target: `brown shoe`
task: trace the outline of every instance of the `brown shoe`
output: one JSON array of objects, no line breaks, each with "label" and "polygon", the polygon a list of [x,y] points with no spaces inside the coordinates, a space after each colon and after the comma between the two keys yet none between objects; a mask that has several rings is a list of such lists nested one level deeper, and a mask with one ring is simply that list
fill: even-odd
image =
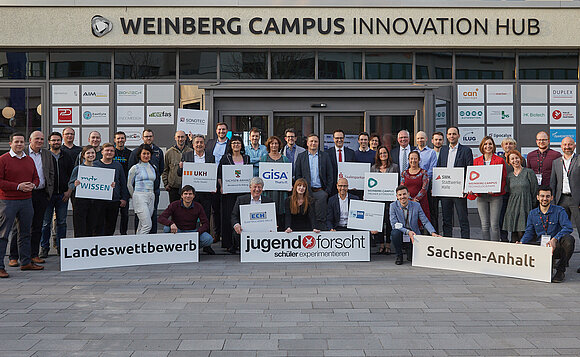
[{"label": "brown shoe", "polygon": [[16,259],[13,259],[9,260],[8,266],[11,267],[18,267],[19,265],[18,260]]},{"label": "brown shoe", "polygon": [[26,270],[42,270],[45,268],[42,266],[40,266],[33,263],[29,263],[29,264],[21,266],[21,270],[25,271]]},{"label": "brown shoe", "polygon": [[9,276],[9,275],[4,269],[0,269],[0,278],[8,278]]},{"label": "brown shoe", "polygon": [[31,260],[32,262],[37,264],[41,264],[45,263],[45,260],[41,258],[37,257],[33,257],[35,258],[31,258]]}]

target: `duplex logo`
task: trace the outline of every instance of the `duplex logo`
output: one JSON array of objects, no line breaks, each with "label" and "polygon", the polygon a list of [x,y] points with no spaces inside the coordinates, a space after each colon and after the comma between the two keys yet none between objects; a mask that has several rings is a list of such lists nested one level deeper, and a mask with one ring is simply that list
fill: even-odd
[{"label": "duplex logo", "polygon": [[58,118],[58,122],[61,123],[72,123],[72,108],[58,108],[57,116]]},{"label": "duplex logo", "polygon": [[480,174],[478,172],[474,171],[472,171],[469,178],[471,181],[475,180],[480,177]]},{"label": "duplex logo", "polygon": [[377,180],[373,178],[369,178],[367,183],[369,188],[375,188],[373,187],[377,186],[378,182]]},{"label": "duplex logo", "polygon": [[96,15],[92,18],[91,23],[91,27],[93,35],[97,37],[101,37],[112,31],[113,27],[113,25],[111,21],[99,15]]},{"label": "duplex logo", "polygon": [[266,171],[262,173],[262,178],[268,180],[286,180],[289,178],[288,177],[285,172],[276,171],[273,169],[269,170],[271,171]]},{"label": "duplex logo", "polygon": [[253,220],[260,220],[267,219],[267,215],[266,212],[252,212],[254,213],[250,213],[250,219]]}]

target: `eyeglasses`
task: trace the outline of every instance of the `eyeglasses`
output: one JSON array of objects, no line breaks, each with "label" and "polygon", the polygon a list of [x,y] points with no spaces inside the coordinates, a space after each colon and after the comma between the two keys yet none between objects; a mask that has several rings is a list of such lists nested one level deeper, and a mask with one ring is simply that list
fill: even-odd
[{"label": "eyeglasses", "polygon": [[548,141],[548,139],[536,139],[536,141],[545,142],[543,141]]},{"label": "eyeglasses", "polygon": [[296,138],[296,136],[286,136],[286,138],[291,139]]}]

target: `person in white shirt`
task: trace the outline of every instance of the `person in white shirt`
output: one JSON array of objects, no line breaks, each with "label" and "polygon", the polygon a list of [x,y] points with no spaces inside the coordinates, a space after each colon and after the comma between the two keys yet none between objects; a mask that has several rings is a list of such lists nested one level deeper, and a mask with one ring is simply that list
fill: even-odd
[{"label": "person in white shirt", "polygon": [[575,223],[577,228],[580,229],[580,163],[577,156],[574,152],[576,148],[576,144],[573,138],[569,137],[565,137],[561,143],[561,148],[564,156],[558,158],[553,161],[550,181],[550,185],[554,193],[554,203],[564,208],[570,220]]},{"label": "person in white shirt", "polygon": [[331,231],[336,231],[347,230],[348,213],[349,205],[351,199],[358,200],[359,197],[348,192],[348,180],[345,178],[339,178],[337,185],[338,193],[330,198],[328,202],[327,218],[326,221],[327,229]]}]

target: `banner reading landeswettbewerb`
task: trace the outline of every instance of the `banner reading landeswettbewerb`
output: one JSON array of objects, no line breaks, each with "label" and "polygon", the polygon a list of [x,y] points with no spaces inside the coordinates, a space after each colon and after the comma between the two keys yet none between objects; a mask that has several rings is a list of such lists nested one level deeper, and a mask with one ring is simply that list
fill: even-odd
[{"label": "banner reading landeswettbewerb", "polygon": [[199,262],[199,251],[198,232],[191,233],[132,235],[111,236],[80,238],[72,238],[62,239],[60,249],[61,271],[141,265],[181,263]]},{"label": "banner reading landeswettbewerb", "polygon": [[551,281],[551,270],[552,259],[551,248],[533,245],[505,243],[486,241],[416,235],[414,239],[413,250],[413,266],[461,271],[510,277],[549,282]]},{"label": "banner reading landeswettbewerb", "polygon": [[340,232],[321,232],[317,234],[313,232],[294,232],[290,233],[278,232],[255,232],[241,235],[241,262],[329,262],[352,261],[370,261],[369,231],[342,231]]},{"label": "banner reading landeswettbewerb", "polygon": [[113,190],[112,184],[114,181],[115,173],[115,169],[100,168],[85,166],[79,166],[77,178],[80,182],[76,189],[75,197],[80,198],[86,198],[104,200],[112,200]]}]

